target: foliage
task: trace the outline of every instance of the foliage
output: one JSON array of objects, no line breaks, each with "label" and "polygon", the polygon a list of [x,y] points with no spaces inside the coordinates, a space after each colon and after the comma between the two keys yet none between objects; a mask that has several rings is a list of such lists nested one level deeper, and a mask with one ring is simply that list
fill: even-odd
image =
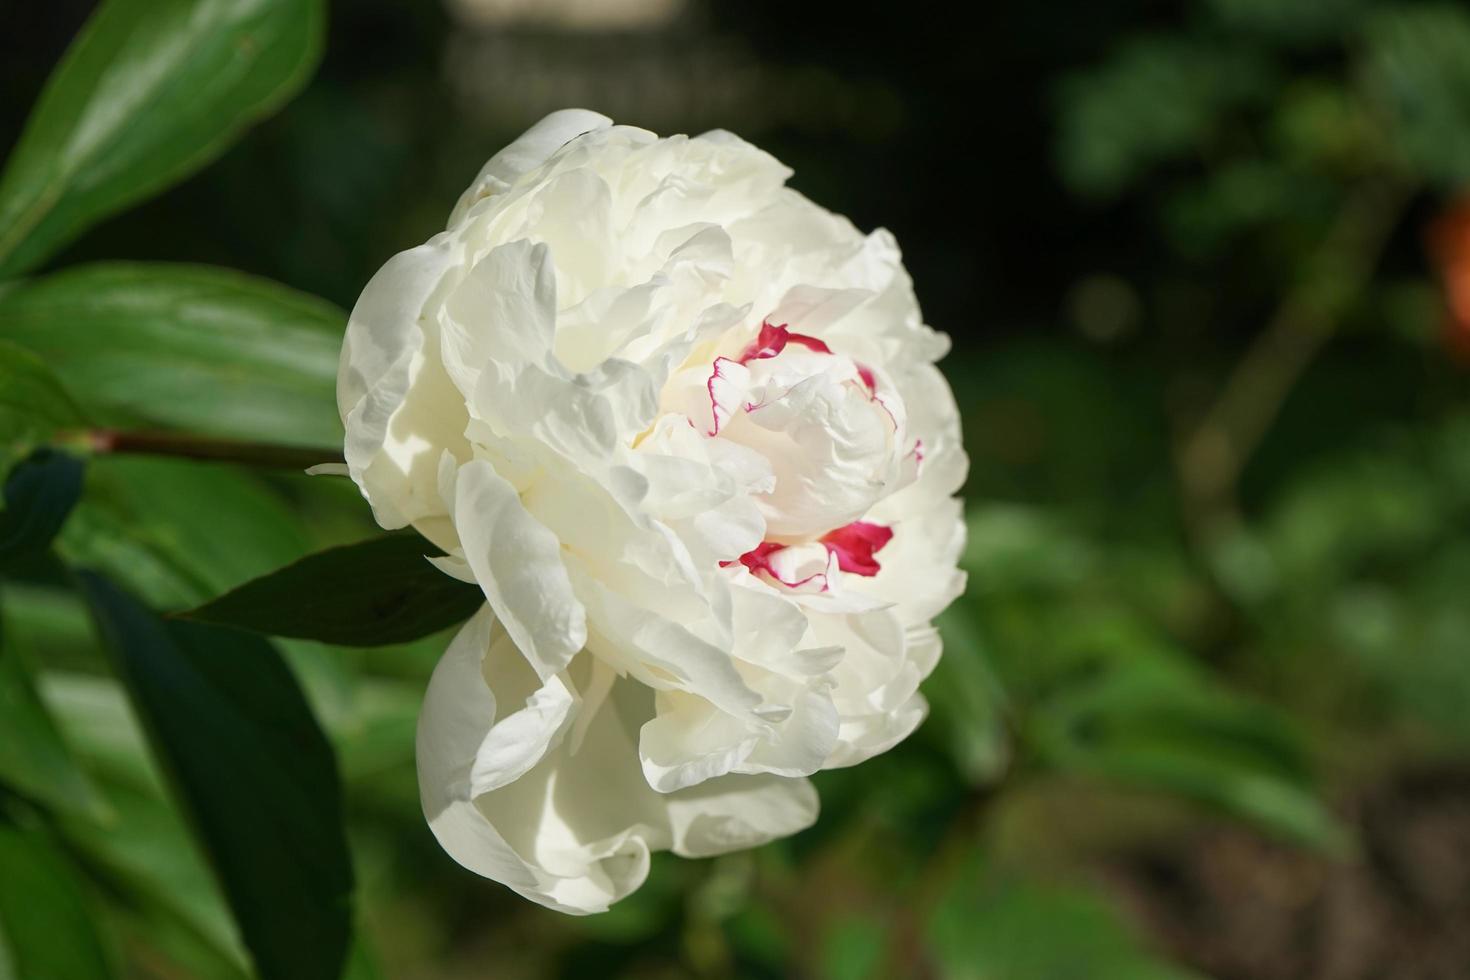
[{"label": "foliage", "polygon": [[[479,601],[472,588],[433,571],[417,538],[380,535],[347,481],[231,465],[101,454],[82,432],[152,428],[328,451],[341,443],[332,390],[344,314],[334,303],[243,271],[170,261],[90,261],[48,268],[74,242],[108,241],[101,223],[197,173],[305,85],[321,54],[326,14],[315,0],[104,0],[50,78],[0,176],[0,818],[0,976],[359,977],[512,971],[543,976],[1191,977],[1201,972],[1150,939],[1106,883],[1140,853],[1178,847],[1225,821],[1338,861],[1354,861],[1354,825],[1341,801],[1382,773],[1467,758],[1470,696],[1470,404],[1442,305],[1414,227],[1470,178],[1470,12],[1445,2],[1202,0],[1172,22],[1138,24],[1055,85],[1048,120],[1071,222],[1097,219],[1130,245],[1075,271],[1074,336],[1046,329],[958,337],[950,362],[972,459],[965,595],[940,619],[947,652],[925,687],[932,718],[906,745],[857,769],[822,773],[823,820],[795,840],[702,863],[657,857],[647,885],[608,914],[574,922],[531,908],[451,865],[423,826],[412,769],[418,696],[451,626]],[[275,133],[309,129],[281,169],[357,243],[395,189],[391,168],[418,154],[378,126],[367,101],[314,85]],[[245,146],[175,193],[244,197],[275,218],[290,282],[331,282],[320,226],[254,185],[278,146]],[[384,257],[365,246],[343,274],[353,284]],[[416,222],[417,198],[394,214]]]}]

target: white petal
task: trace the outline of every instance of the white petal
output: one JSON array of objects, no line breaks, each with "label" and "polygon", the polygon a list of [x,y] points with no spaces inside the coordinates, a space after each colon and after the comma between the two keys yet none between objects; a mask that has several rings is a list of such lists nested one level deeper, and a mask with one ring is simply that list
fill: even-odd
[{"label": "white petal", "polygon": [[758,742],[760,733],[749,724],[721,710],[703,698],[675,691],[659,693],[657,715],[640,729],[639,750],[643,773],[652,788],[662,793],[683,789],[728,773],[747,758]]},{"label": "white petal", "polygon": [[482,746],[493,739],[498,695],[511,702],[535,685],[534,675],[522,665],[515,679],[516,658],[509,658],[499,682],[519,690],[491,692],[482,663],[488,641],[490,617],[486,611],[467,624],[451,645],[431,679],[420,718],[417,749],[420,791],[426,817],[439,843],[460,864],[552,909],[577,914],[601,911],[639,885],[647,873],[649,848],[669,846],[668,822],[656,795],[644,784],[618,711],[599,711],[587,749],[575,758],[569,757],[563,741],[520,778],[490,793],[473,794],[468,776]]},{"label": "white petal", "polygon": [[337,398],[346,433],[344,452],[349,471],[372,506],[380,525],[392,529],[443,511],[432,488],[440,454],[446,449],[468,453],[462,434],[468,413],[437,365],[437,334],[426,332],[425,312],[431,296],[457,263],[457,248],[443,236],[393,257],[369,282],[350,315],[339,368]]},{"label": "white petal", "polygon": [[480,200],[507,186],[523,174],[538,166],[570,140],[584,133],[609,127],[613,121],[601,114],[581,109],[566,109],[551,113],[530,128],[511,144],[492,156],[456,204],[448,223],[451,227],[459,223],[468,209]]},{"label": "white petal", "polygon": [[446,297],[440,322],[444,368],[457,386],[463,399],[473,399],[482,374],[490,371],[492,383],[507,383],[527,365],[544,363],[554,341],[557,280],[546,246],[521,240],[500,246],[481,259]]},{"label": "white petal", "polygon": [[706,857],[757,846],[771,840],[797,833],[815,823],[819,810],[817,794],[809,781],[801,778],[734,775],[712,780],[666,797],[673,838],[672,851],[684,857]]},{"label": "white petal", "polygon": [[589,618],[594,626],[592,641],[596,654],[651,687],[663,690],[680,690],[699,695],[734,716],[748,716],[760,703],[760,695],[748,688],[727,652],[699,637],[684,626],[653,611],[636,606],[597,581],[578,573],[578,589],[586,600]]},{"label": "white petal", "polygon": [[[818,813],[816,795],[807,780],[727,775],[678,792],[659,795],[642,779],[632,735],[652,714],[650,691],[634,683],[619,680],[590,723],[588,736],[575,752],[565,738],[519,779],[491,792],[471,796],[466,776],[478,747],[495,726],[496,701],[515,701],[536,685],[535,677],[513,657],[498,661],[522,676],[490,679],[508,690],[491,692],[482,663],[490,618],[483,613],[462,630],[431,679],[420,721],[418,750],[420,785],[425,813],[439,842],[458,863],[552,909],[578,914],[601,911],[637,887],[647,874],[649,851],[668,848],[687,856],[703,856],[753,846],[809,827]],[[589,684],[588,669],[574,666],[567,677],[579,685]]]},{"label": "white petal", "polygon": [[496,473],[490,463],[476,459],[459,468],[454,485],[454,516],[463,543],[465,557],[489,602],[509,635],[543,680],[564,668],[587,641],[586,611],[574,595],[556,536],[527,513],[513,487]]},{"label": "white petal", "polygon": [[[577,697],[561,676],[547,678],[544,684],[525,697],[523,706],[512,710],[517,702],[502,700],[500,716],[477,749],[470,777],[470,792],[474,797],[493,791],[521,777],[561,742],[570,725]],[[507,691],[512,690],[518,674],[525,672],[525,661],[503,633],[491,645],[485,664],[488,686],[505,700]]]}]

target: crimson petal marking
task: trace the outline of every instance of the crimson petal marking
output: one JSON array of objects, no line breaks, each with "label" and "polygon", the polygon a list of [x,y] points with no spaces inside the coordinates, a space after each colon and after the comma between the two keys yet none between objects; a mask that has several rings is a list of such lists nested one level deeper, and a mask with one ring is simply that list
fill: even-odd
[{"label": "crimson petal marking", "polygon": [[824,536],[821,541],[837,558],[839,567],[842,571],[870,577],[876,575],[881,568],[874,555],[892,539],[894,533],[891,527],[863,521],[855,521]]},{"label": "crimson petal marking", "polygon": [[763,321],[759,335],[745,350],[738,359],[740,363],[745,364],[752,360],[767,359],[775,357],[783,352],[788,343],[794,343],[819,353],[832,354],[831,350],[826,343],[812,336],[790,332],[787,324],[773,325],[767,321]]},{"label": "crimson petal marking", "polygon": [[[892,539],[894,533],[891,527],[863,521],[856,521],[831,532],[819,539],[829,553],[835,555],[841,571],[868,577],[876,575],[882,568],[874,556]],[[809,583],[826,573],[816,573],[795,583],[781,579],[771,564],[771,557],[789,546],[777,542],[765,541],[733,561],[722,561],[719,566],[726,567],[738,563],[742,564],[754,574],[764,572],[781,584],[792,589]]]}]

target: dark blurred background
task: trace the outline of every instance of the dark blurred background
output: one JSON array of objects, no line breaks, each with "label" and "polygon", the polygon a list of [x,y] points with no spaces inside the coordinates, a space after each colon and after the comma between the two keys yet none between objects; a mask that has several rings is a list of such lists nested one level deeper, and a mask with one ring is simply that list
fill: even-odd
[{"label": "dark blurred background", "polygon": [[[935,712],[910,744],[857,770],[822,775],[823,820],[796,840],[710,862],[657,861],[649,886],[608,915],[574,921],[534,907],[452,865],[422,827],[403,746],[364,766],[344,765],[370,936],[386,977],[1173,977],[1449,980],[1470,974],[1470,222],[1470,11],[1464,5],[1363,0],[1135,0],[959,7],[675,0],[355,0],[334,5],[324,65],[304,93],[199,176],[86,235],[57,264],[114,257],[214,263],[260,274],[348,307],[385,257],[432,235],[484,159],[548,110],[580,105],[662,133],[732,129],[794,167],[792,185],[866,229],[885,225],[898,235],[928,320],[955,340],[945,367],[963,411],[970,454],[970,592],[945,619],[946,657],[929,688]],[[57,0],[0,11],[0,131],[7,145],[91,4]],[[435,651],[364,655],[352,668],[392,688],[409,712]],[[191,976],[124,916],[136,976]]]}]

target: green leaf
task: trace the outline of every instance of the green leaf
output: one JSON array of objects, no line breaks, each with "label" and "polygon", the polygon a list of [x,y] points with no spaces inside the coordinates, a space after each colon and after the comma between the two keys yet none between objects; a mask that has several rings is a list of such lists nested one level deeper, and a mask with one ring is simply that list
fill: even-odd
[{"label": "green leaf", "polygon": [[[238,467],[200,464],[191,461],[137,457],[97,457],[89,465],[87,491],[58,541],[58,551],[74,566],[95,569],[127,587],[155,610],[188,609],[249,579],[269,572],[311,551],[310,531],[272,484],[294,484],[293,489],[310,491],[322,481],[304,476],[283,477],[270,482]],[[279,643],[325,724],[332,725],[350,698],[354,681],[346,667],[351,651],[333,651],[303,640]]]},{"label": "green leaf", "polygon": [[84,468],[81,461],[64,453],[41,449],[12,470],[4,484],[4,510],[0,512],[0,568],[44,554],[68,517],[81,494]]},{"label": "green leaf", "polygon": [[280,495],[257,477],[236,467],[140,457],[97,457],[90,464],[85,495],[63,532],[57,548],[73,565],[95,568],[122,582],[155,608],[176,609],[197,605],[213,595],[295,559],[311,549],[303,529]]},{"label": "green leaf", "polygon": [[91,815],[99,815],[106,810],[90,779],[77,763],[51,715],[39,697],[28,666],[4,636],[0,636],[0,781],[10,789],[49,806]]},{"label": "green leaf", "polygon": [[879,976],[888,937],[884,922],[871,915],[851,914],[837,918],[828,928],[822,939],[821,948],[822,975],[830,980],[863,980]]},{"label": "green leaf", "polygon": [[1288,4],[1275,0],[1209,0],[1208,5],[1219,20],[1229,27],[1259,35],[1270,41],[1285,44],[1318,42],[1339,37],[1368,4],[1367,0],[1294,0]]},{"label": "green leaf", "polygon": [[155,932],[162,921],[186,933],[219,964],[210,973],[242,976],[247,973],[247,955],[218,886],[210,875],[209,866],[189,835],[189,829],[156,789],[145,790],[123,784],[108,783],[105,787],[115,815],[106,825],[80,821],[66,821],[61,832],[99,877],[149,920]]},{"label": "green leaf", "polygon": [[[114,975],[96,926],[96,916],[68,858],[43,834],[0,823],[0,940],[0,953],[7,953],[16,977],[40,980],[96,980]],[[0,955],[0,970],[7,964]]]},{"label": "green leaf", "polygon": [[321,0],[106,0],[88,21],[49,80],[0,178],[0,278],[33,268],[94,223],[186,177],[218,156],[246,127],[273,111],[304,84],[320,58],[325,15]]},{"label": "green leaf", "polygon": [[80,580],[119,673],[214,867],[259,974],[266,980],[327,980],[340,974],[349,944],[352,877],[345,839],[337,773],[331,750],[288,668],[272,647],[256,637],[196,624],[162,622],[107,580],[85,571]]},{"label": "green leaf", "polygon": [[177,810],[169,803],[164,778],[148,751],[146,737],[123,689],[110,678],[93,675],[49,672],[39,678],[43,698],[95,771],[112,810],[105,824],[63,816],[58,829],[92,874],[139,914],[131,923],[152,944],[198,948],[194,957],[213,961],[209,968],[186,971],[188,976],[241,978],[248,974],[248,956],[219,887],[203,855]]},{"label": "green leaf", "polygon": [[310,639],[347,646],[377,646],[411,641],[464,621],[484,603],[483,593],[475,586],[443,574],[424,558],[441,552],[418,535],[392,535],[322,551],[248,583],[202,606],[180,615],[191,620],[240,628],[273,635]]},{"label": "green leaf", "polygon": [[335,403],[335,380],[345,316],[331,304],[262,279],[212,267],[177,264],[105,263],[78,267],[18,285],[0,295],[0,336],[37,354],[79,399],[97,424],[120,426],[146,424],[266,442],[316,446],[340,445],[342,430]]},{"label": "green leaf", "polygon": [[83,425],[83,414],[51,369],[37,354],[6,340],[0,340],[0,475],[10,468],[10,462],[51,439],[58,431]]},{"label": "green leaf", "polygon": [[983,785],[998,779],[1010,761],[1011,749],[1006,723],[1007,706],[1005,693],[987,660],[987,652],[970,601],[963,597],[942,614],[936,624],[943,635],[944,653],[933,674],[925,681],[923,690],[931,705],[935,725],[944,731],[950,753],[960,771],[971,785]]},{"label": "green leaf", "polygon": [[1395,129],[1396,145],[1410,166],[1456,193],[1470,177],[1470,16],[1462,6],[1432,3],[1384,7],[1369,19],[1362,32],[1367,54],[1367,78],[1377,102],[1387,109]]},{"label": "green leaf", "polygon": [[1184,980],[1196,976],[1148,953],[1103,898],[1084,889],[1019,880],[988,872],[974,855],[962,862],[930,923],[929,938],[947,980],[1056,980],[1081,976],[1094,980]]},{"label": "green leaf", "polygon": [[1065,80],[1062,88],[1058,148],[1059,168],[1064,179],[1079,193],[1109,198],[1133,185],[1158,165],[1201,152],[1210,146],[1227,115],[1240,106],[1263,98],[1273,90],[1274,68],[1254,48],[1189,37],[1160,35],[1132,39],[1099,68]]},{"label": "green leaf", "polygon": [[1149,652],[1141,639],[1118,638],[1139,648],[1131,657],[1095,662],[1031,709],[1027,733],[1040,758],[1053,767],[1178,796],[1217,808],[1280,836],[1330,851],[1346,845],[1345,833],[1315,792],[1307,759],[1284,718],[1272,709],[1217,686],[1179,660]]}]

